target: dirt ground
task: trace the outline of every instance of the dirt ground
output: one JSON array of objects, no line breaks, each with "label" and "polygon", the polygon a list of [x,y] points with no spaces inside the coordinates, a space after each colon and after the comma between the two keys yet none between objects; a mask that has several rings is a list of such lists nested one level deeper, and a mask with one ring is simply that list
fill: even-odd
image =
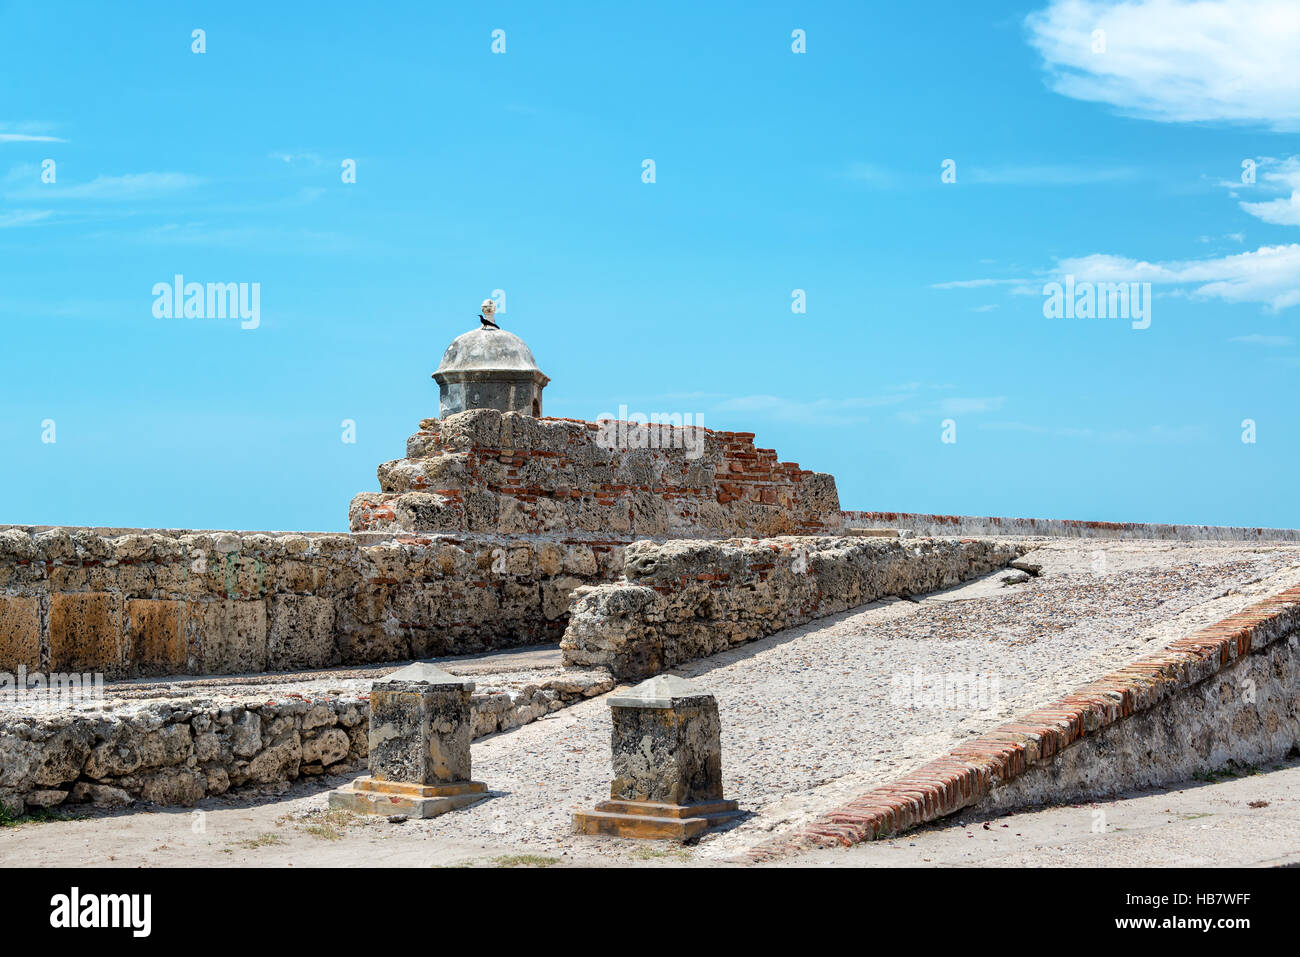
[{"label": "dirt ground", "polygon": [[[1116,800],[1019,812],[999,818],[963,818],[850,849],[817,851],[766,866],[831,867],[1133,867],[1300,866],[1300,760],[1290,760],[1261,770],[1245,769],[1171,788],[1134,793]],[[209,799],[196,809],[125,810],[0,828],[0,864],[8,866],[204,867],[423,867],[718,866],[722,861],[693,860],[690,851],[666,842],[652,842],[617,861],[600,852],[601,839],[592,839],[590,852],[522,853],[509,843],[453,843],[420,830],[417,826],[326,811],[324,794],[341,779],[292,785],[279,795],[246,796],[243,800]]]}]

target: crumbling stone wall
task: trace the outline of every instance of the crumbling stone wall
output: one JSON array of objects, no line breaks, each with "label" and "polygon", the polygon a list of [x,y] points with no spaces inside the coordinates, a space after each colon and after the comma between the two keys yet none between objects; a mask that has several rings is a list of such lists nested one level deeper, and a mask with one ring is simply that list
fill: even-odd
[{"label": "crumbling stone wall", "polygon": [[741,643],[888,596],[908,596],[936,590],[1003,567],[1029,549],[1028,545],[992,540],[779,537],[763,540],[745,539],[715,542],[636,542],[624,551],[624,579],[578,590],[561,646],[567,667],[607,667],[620,679],[644,678],[681,663],[714,654]]},{"label": "crumbling stone wall", "polygon": [[[115,710],[9,713],[0,712],[0,801],[13,815],[39,808],[81,803],[118,807],[138,799],[160,805],[191,806],[204,797],[240,788],[283,784],[301,777],[354,770],[363,766],[368,755],[369,696],[323,694],[309,698],[293,695],[275,699],[197,698],[162,700]],[[470,698],[474,738],[520,726],[568,705],[612,689],[614,682],[606,672],[570,673],[513,691],[485,690]]]},{"label": "crumbling stone wall", "polygon": [[718,538],[837,532],[842,524],[833,476],[800,469],[796,463],[779,462],[774,450],[754,448],[752,433],[655,427],[642,432],[633,424],[621,423],[627,448],[618,447],[617,426],[480,409],[424,421],[407,443],[406,457],[378,467],[381,491],[355,496],[348,512],[352,531],[495,532],[502,534],[565,534],[631,542],[633,538]]},{"label": "crumbling stone wall", "polygon": [[110,678],[142,675],[242,673],[421,658],[556,641],[563,632],[571,592],[580,585],[613,579],[621,567],[621,545],[465,536],[381,536],[10,528],[0,529],[0,672],[100,672]]}]

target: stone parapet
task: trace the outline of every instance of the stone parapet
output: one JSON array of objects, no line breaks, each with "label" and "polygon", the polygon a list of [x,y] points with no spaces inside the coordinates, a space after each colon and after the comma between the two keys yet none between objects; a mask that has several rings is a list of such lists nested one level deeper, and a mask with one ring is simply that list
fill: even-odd
[{"label": "stone parapet", "polygon": [[450,536],[200,532],[0,527],[0,672],[99,672],[110,678],[170,674],[226,674],[311,668],[459,654],[556,641],[563,632],[571,593],[579,586],[613,579],[621,570],[621,544],[479,536]]}]

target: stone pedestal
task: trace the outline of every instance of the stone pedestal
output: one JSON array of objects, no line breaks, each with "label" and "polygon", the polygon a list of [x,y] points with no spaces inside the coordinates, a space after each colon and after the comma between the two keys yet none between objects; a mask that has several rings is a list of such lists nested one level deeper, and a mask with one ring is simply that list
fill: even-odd
[{"label": "stone pedestal", "polygon": [[369,774],[330,793],[330,806],[357,812],[427,818],[486,799],[486,785],[471,780],[470,746],[472,725],[469,700],[475,683],[453,676],[432,665],[417,662],[372,684],[369,732]]},{"label": "stone pedestal", "polygon": [[722,799],[720,725],[714,696],[676,676],[660,675],[609,699],[613,717],[612,748],[614,774],[610,801],[600,803],[593,810],[574,814],[574,830],[579,833],[650,839],[689,840],[739,814],[736,802]]}]

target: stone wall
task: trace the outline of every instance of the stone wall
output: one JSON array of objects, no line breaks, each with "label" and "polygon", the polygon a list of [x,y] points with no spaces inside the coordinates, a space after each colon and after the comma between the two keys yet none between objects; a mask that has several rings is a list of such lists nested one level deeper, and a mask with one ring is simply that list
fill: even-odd
[{"label": "stone wall", "polygon": [[834,477],[801,469],[796,463],[780,462],[774,450],[754,448],[754,434],[664,427],[641,430],[633,423],[599,423],[476,410],[424,421],[407,443],[406,458],[382,464],[377,471],[382,491],[355,496],[349,511],[352,531],[489,532],[511,535],[565,535],[626,542],[636,538],[721,538],[839,531],[841,521]]},{"label": "stone wall", "polygon": [[975,810],[999,812],[1038,805],[1090,801],[1140,789],[1174,784],[1232,766],[1245,769],[1294,755],[1300,747],[1300,632],[1295,632],[1258,653],[1247,655],[1207,680],[1172,696],[1156,707],[1105,728],[1004,783],[996,784]]},{"label": "stone wall", "polygon": [[624,580],[579,590],[561,646],[566,667],[607,667],[620,679],[636,679],[808,621],[889,596],[908,596],[936,590],[1003,567],[1027,551],[1028,546],[993,540],[907,540],[798,537],[712,542],[634,542],[624,552]]},{"label": "stone wall", "polygon": [[[228,696],[164,700],[99,712],[0,713],[0,802],[14,815],[37,808],[83,803],[114,807],[139,800],[161,805],[191,806],[204,797],[240,788],[282,784],[306,776],[352,771],[364,766],[368,753],[369,696],[325,694],[309,698],[298,695],[242,700]],[[610,690],[615,683],[606,672],[581,672],[542,681],[513,692],[489,691],[471,696],[474,738],[520,726],[575,702]]]},{"label": "stone wall", "polygon": [[621,569],[621,545],[477,536],[388,536],[199,532],[8,527],[0,529],[0,672],[101,672],[110,678],[143,675],[248,673],[430,657],[557,641],[563,632],[571,592],[578,586],[612,579]]}]

